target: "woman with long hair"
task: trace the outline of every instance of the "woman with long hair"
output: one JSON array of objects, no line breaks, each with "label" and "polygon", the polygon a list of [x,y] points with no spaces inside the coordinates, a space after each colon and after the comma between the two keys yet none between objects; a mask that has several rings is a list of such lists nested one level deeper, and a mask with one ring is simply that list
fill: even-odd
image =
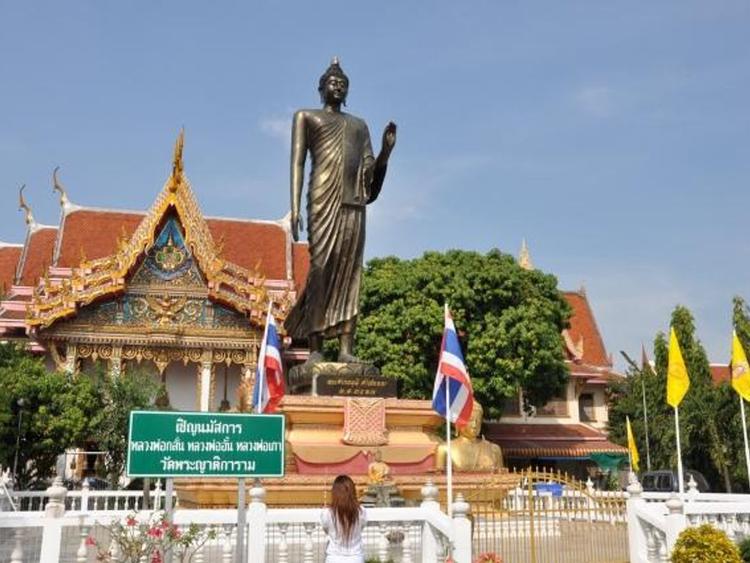
[{"label": "woman with long hair", "polygon": [[330,507],[323,509],[321,516],[321,523],[328,540],[325,563],[364,563],[364,548],[362,542],[362,533],[366,523],[366,514],[364,508],[360,506],[357,498],[355,485],[351,478],[345,475],[341,475],[335,478],[332,486]]}]

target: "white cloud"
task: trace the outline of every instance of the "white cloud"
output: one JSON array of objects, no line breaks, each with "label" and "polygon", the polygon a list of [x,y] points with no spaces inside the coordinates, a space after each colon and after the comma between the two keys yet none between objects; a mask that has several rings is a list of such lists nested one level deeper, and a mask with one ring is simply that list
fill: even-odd
[{"label": "white cloud", "polygon": [[286,146],[290,146],[291,142],[291,118],[287,115],[282,116],[278,115],[274,115],[263,118],[260,123],[260,129],[263,133],[276,140],[281,142]]},{"label": "white cloud", "polygon": [[614,105],[613,92],[609,87],[603,86],[587,86],[580,89],[575,95],[575,101],[579,108],[584,112],[594,117],[603,118],[611,116],[614,112]]}]

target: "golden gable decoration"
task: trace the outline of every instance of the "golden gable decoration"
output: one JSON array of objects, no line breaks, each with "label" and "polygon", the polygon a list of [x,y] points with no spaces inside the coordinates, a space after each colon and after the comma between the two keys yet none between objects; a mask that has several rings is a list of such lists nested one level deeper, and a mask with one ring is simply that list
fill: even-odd
[{"label": "golden gable decoration", "polygon": [[[180,131],[175,144],[172,172],[155,201],[130,238],[120,237],[115,254],[100,259],[88,260],[82,257],[79,267],[74,268],[70,279],[50,280],[47,275],[34,290],[31,302],[27,309],[27,322],[30,327],[44,328],[59,320],[75,314],[78,308],[103,298],[116,296],[125,290],[126,279],[140,258],[154,243],[158,228],[167,213],[173,212],[177,214],[185,232],[185,243],[192,253],[207,281],[210,299],[226,305],[247,316],[254,326],[262,328],[269,298],[264,279],[255,271],[251,271],[223,259],[199,206],[183,169],[184,131]],[[276,300],[274,312],[280,327],[290,307],[288,295]]]}]

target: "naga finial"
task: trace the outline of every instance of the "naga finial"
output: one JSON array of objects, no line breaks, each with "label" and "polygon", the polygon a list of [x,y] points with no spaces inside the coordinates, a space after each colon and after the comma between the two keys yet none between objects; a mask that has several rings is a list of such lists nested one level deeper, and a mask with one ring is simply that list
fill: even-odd
[{"label": "naga finial", "polygon": [[27,226],[32,227],[36,226],[36,222],[33,215],[31,208],[26,201],[24,197],[23,192],[27,185],[23,184],[20,188],[19,193],[19,210],[23,210],[25,214],[25,222]]},{"label": "naga finial", "polygon": [[173,166],[170,189],[174,192],[176,190],[183,174],[183,159],[184,137],[184,128],[182,128],[175,143],[173,159]]},{"label": "naga finial", "polygon": [[58,192],[60,199],[60,206],[64,209],[70,206],[70,201],[67,195],[66,191],[64,187],[59,180],[58,175],[59,165],[53,171],[53,192]]}]

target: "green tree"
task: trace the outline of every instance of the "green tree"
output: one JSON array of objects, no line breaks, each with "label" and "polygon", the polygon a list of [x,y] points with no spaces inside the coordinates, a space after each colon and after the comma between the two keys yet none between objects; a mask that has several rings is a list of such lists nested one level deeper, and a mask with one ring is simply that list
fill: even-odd
[{"label": "green tree", "polygon": [[[0,349],[0,387],[4,390],[0,401],[0,465],[13,468],[18,451],[18,487],[33,487],[43,484],[54,472],[57,457],[67,449],[81,445],[101,419],[96,388],[89,378],[75,378],[59,373],[49,373],[40,359],[11,344],[2,344]],[[19,399],[23,399],[23,406],[19,408]]]},{"label": "green tree", "polygon": [[[721,386],[725,396],[725,407],[720,414],[722,419],[724,431],[731,442],[729,450],[730,462],[735,489],[741,488],[746,491],[750,489],[748,484],[750,479],[748,475],[744,452],[743,423],[739,402],[739,396],[728,381]],[[733,325],[746,354],[750,351],[750,310],[745,300],[736,295],[733,299]],[[750,412],[747,401],[745,407],[746,415]]]},{"label": "green tree", "polygon": [[[732,489],[732,445],[727,431],[738,407],[725,386],[714,385],[705,351],[696,336],[692,314],[684,306],[677,306],[672,313],[671,325],[675,330],[690,379],[690,387],[679,408],[683,466],[703,473],[714,486],[720,482],[727,491]],[[631,367],[626,378],[610,386],[610,435],[613,440],[624,445],[627,443],[625,432],[625,415],[630,416],[643,465],[645,461],[645,438],[642,391],[645,386],[649,421],[649,434],[652,465],[654,469],[677,468],[674,411],[666,402],[666,379],[668,363],[668,341],[665,333],[658,333],[654,343],[655,371]]]},{"label": "green tree", "polygon": [[401,396],[413,398],[426,398],[431,395],[443,327],[443,304],[448,301],[465,353],[465,358],[477,398],[485,407],[488,417],[500,417],[504,400],[522,388],[531,404],[543,405],[564,387],[568,372],[564,361],[561,331],[567,326],[570,313],[569,306],[558,290],[556,277],[536,270],[525,270],[510,256],[494,250],[486,254],[453,250],[445,253],[427,252],[420,258],[408,260],[391,257],[371,260],[367,265],[361,294],[357,352],[361,358],[374,362],[385,374],[401,379]]},{"label": "green tree", "polygon": [[125,468],[130,416],[131,410],[143,410],[153,408],[160,386],[149,372],[135,368],[125,371],[118,377],[111,377],[102,366],[97,366],[89,376],[96,382],[97,398],[101,406],[101,415],[96,425],[92,426],[90,439],[100,451],[104,451],[103,467],[106,478],[112,483],[117,483]]}]

